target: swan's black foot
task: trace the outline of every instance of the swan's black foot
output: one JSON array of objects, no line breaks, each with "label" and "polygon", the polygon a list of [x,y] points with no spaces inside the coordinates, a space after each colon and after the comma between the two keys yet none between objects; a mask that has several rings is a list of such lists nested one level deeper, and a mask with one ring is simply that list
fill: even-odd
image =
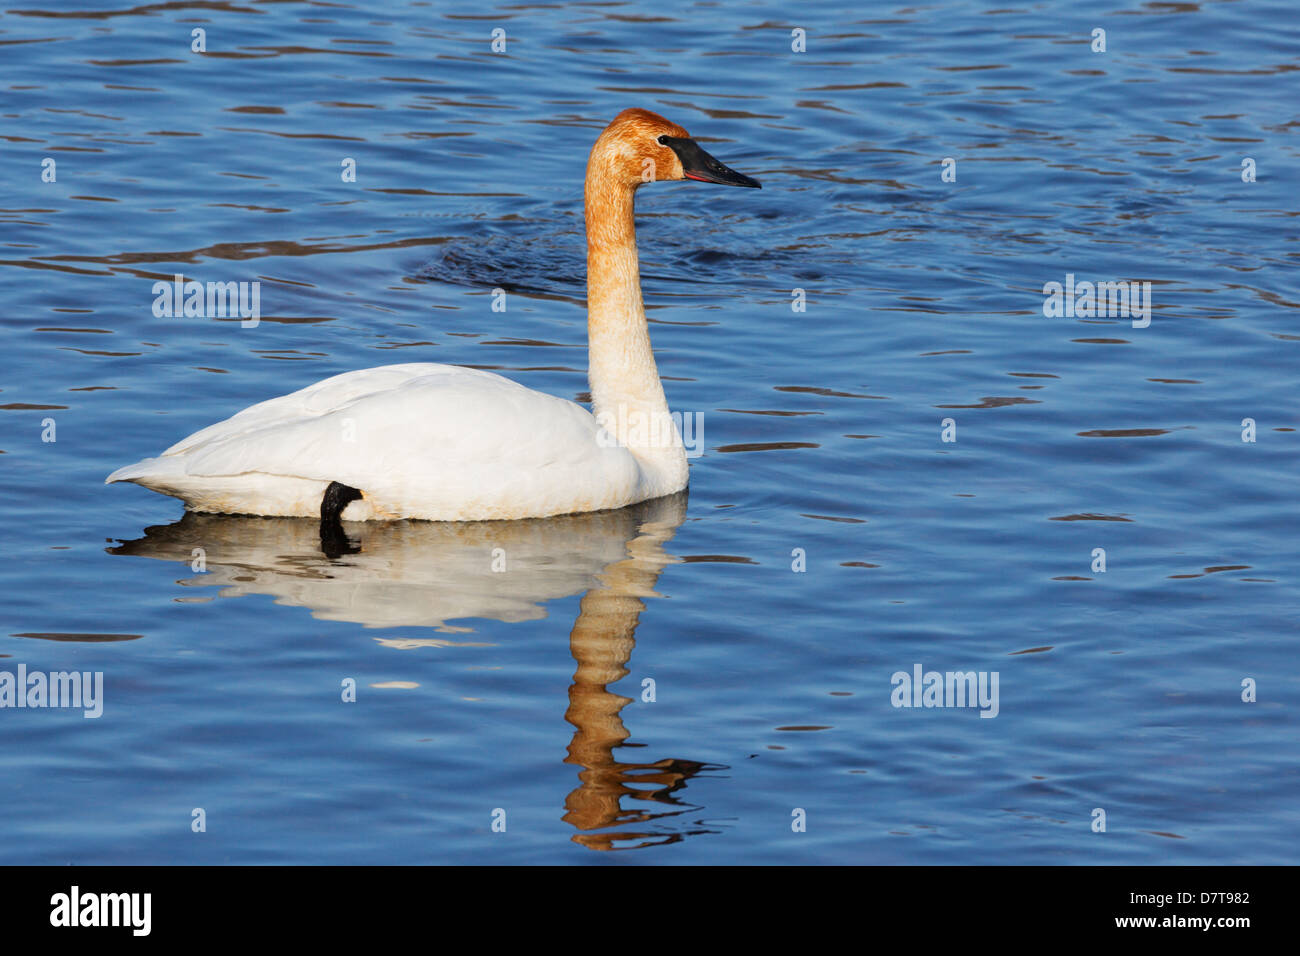
[{"label": "swan's black foot", "polygon": [[345,507],[351,502],[362,498],[361,491],[333,480],[323,494],[320,513],[320,539],[322,552],[331,560],[346,554],[359,553],[361,549],[352,545],[341,524],[340,516]]},{"label": "swan's black foot", "polygon": [[330,521],[337,522],[344,508],[351,502],[362,498],[361,492],[354,488],[333,480],[326,489],[324,493],[321,506],[320,517],[322,522]]}]

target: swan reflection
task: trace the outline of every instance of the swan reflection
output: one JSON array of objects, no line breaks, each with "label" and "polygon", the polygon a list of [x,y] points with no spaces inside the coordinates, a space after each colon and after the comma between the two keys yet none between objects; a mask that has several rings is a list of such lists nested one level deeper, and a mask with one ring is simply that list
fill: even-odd
[{"label": "swan reflection", "polygon": [[[664,549],[686,516],[686,494],[681,493],[613,511],[519,521],[444,523],[407,521],[345,524],[355,547],[342,550],[322,542],[318,524],[308,519],[239,517],[189,513],[173,524],[148,528],[143,537],[106,549],[111,553],[206,565],[206,572],[177,582],[183,586],[219,586],[219,596],[270,595],[280,604],[308,608],[316,618],[359,624],[368,628],[421,627],[452,635],[470,630],[447,623],[472,617],[511,623],[546,618],[545,603],[581,593],[579,615],[570,632],[570,650],[577,664],[564,718],[576,728],[564,762],[579,765],[579,786],[566,798],[564,820],[580,831],[572,840],[593,850],[628,849],[674,842],[696,833],[715,832],[697,824],[680,825],[673,819],[700,809],[681,800],[680,793],[696,773],[721,767],[681,758],[625,763],[613,754],[629,737],[620,713],[631,700],[606,688],[626,675],[638,621],[664,567],[677,560]],[[397,649],[434,645],[484,645],[473,641],[404,636],[379,642]],[[624,798],[638,806],[625,809]]]}]

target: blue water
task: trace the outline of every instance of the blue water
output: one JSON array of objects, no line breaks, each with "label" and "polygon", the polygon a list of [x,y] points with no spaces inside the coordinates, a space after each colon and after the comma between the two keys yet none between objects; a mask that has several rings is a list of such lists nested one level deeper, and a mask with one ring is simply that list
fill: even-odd
[{"label": "blue water", "polygon": [[[66,709],[0,709],[0,863],[1294,863],[1298,862],[1296,376],[1300,345],[1296,181],[1300,31],[1286,2],[928,7],[686,3],[570,5],[220,3],[132,8],[115,0],[40,1],[0,15],[0,298],[5,347],[0,385],[0,670],[103,672],[103,717]],[[652,337],[671,406],[703,418],[705,454],[692,461],[690,495],[609,514],[471,526],[403,523],[359,529],[360,554],[327,559],[311,521],[184,516],[180,503],[104,476],[252,403],[352,368],[424,360],[493,368],[535,389],[581,400],[586,394],[582,172],[594,136],[628,105],[664,113],[764,190],[663,183],[639,191],[638,234]],[[261,281],[261,321],[154,317],[152,283],[178,273],[200,281]],[[999,711],[892,706],[893,673],[924,670],[998,673]],[[1044,316],[1044,284],[1078,280],[1151,282],[1151,319]]]}]

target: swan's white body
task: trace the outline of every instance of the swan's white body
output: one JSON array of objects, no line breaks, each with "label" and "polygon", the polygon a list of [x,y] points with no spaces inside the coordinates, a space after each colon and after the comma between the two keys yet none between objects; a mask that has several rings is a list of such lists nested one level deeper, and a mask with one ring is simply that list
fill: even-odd
[{"label": "swan's white body", "polygon": [[[192,511],[271,516],[322,516],[322,495],[333,481],[361,492],[338,516],[346,520],[394,519],[471,520],[531,518],[616,508],[681,491],[689,481],[685,450],[669,411],[652,354],[641,296],[633,214],[633,191],[645,182],[645,155],[655,157],[662,179],[693,178],[758,186],[704,154],[682,128],[644,110],[626,110],[609,125],[593,147],[587,171],[585,204],[588,248],[589,377],[595,415],[572,402],[532,390],[489,372],[439,364],[403,364],[344,373],[284,396],[256,404],[173,445],[159,456],[116,470],[105,481],[129,481],[183,500]],[[699,167],[683,168],[678,151]]]},{"label": "swan's white body", "polygon": [[161,455],[115,471],[107,481],[134,481],[183,500],[194,511],[289,516],[319,516],[323,491],[332,480],[363,490],[363,498],[348,505],[343,514],[347,520],[385,519],[474,520],[543,516],[611,508],[677,491],[600,428],[592,414],[575,403],[529,389],[499,375],[456,366],[416,363],[347,372],[248,408],[175,444]]}]

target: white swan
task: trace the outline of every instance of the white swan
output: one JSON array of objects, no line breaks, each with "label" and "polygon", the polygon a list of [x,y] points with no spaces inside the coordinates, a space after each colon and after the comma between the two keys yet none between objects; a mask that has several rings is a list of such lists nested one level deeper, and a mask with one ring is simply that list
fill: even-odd
[{"label": "white swan", "polygon": [[690,180],[759,188],[759,182],[733,171],[702,150],[683,128],[647,110],[627,109],[599,135],[588,160],[585,189],[588,271],[589,381],[595,415],[573,402],[532,390],[487,371],[430,363],[393,365],[340,374],[287,395],[256,404],[171,446],[163,454],[113,471],[105,483],[128,481],[183,500],[191,511],[272,516],[319,516],[324,520],[426,519],[455,521],[541,517],[616,508],[683,490],[689,481],[685,450],[671,417],[653,357],[641,295],[633,213],[634,189],[651,180]]}]

